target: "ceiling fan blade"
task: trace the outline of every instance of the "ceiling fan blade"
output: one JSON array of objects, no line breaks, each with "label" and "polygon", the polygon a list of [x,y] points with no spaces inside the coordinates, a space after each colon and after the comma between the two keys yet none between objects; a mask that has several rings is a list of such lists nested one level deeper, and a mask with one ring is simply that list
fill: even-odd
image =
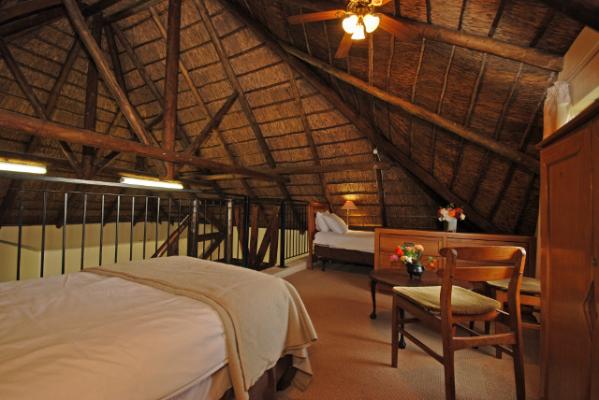
[{"label": "ceiling fan blade", "polygon": [[348,55],[352,45],[352,42],[351,35],[347,34],[344,34],[344,35],[335,54],[335,58],[337,59],[346,58]]},{"label": "ceiling fan blade", "polygon": [[401,41],[412,41],[420,39],[422,37],[422,33],[409,26],[399,21],[384,14],[379,14],[380,20],[379,28],[391,34]]},{"label": "ceiling fan blade", "polygon": [[345,16],[345,11],[339,9],[335,10],[324,11],[304,14],[295,15],[288,17],[288,22],[291,24],[297,24],[329,20],[341,18]]}]

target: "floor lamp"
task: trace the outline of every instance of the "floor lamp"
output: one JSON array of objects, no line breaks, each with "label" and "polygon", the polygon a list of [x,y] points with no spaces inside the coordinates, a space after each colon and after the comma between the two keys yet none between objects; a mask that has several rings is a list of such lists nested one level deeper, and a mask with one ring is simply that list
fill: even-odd
[{"label": "floor lamp", "polygon": [[349,227],[349,214],[350,210],[355,210],[358,208],[357,207],[353,201],[347,199],[341,208],[345,210],[346,210],[346,222]]}]

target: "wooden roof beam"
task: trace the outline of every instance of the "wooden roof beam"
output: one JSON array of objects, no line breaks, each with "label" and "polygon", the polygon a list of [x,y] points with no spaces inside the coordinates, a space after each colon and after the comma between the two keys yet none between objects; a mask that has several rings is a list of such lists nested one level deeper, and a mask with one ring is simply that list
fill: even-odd
[{"label": "wooden roof beam", "polygon": [[286,44],[281,44],[281,47],[288,53],[368,94],[399,108],[408,113],[424,121],[428,122],[493,152],[503,157],[522,165],[532,172],[537,174],[540,165],[538,160],[525,153],[517,150],[492,138],[480,134],[468,128],[435,113],[429,110],[367,83],[326,63],[308,55]]},{"label": "wooden roof beam", "polygon": [[123,114],[128,121],[132,129],[139,138],[142,143],[149,145],[153,143],[152,137],[146,130],[142,120],[128,99],[124,91],[120,86],[102,50],[94,39],[86,23],[83,15],[76,1],[74,0],[63,0],[66,9],[73,27],[73,28],[85,46],[94,62],[107,87],[117,102]]},{"label": "wooden roof beam", "polygon": [[[316,144],[313,137],[313,133],[310,125],[301,99],[301,95],[295,78],[295,74],[292,68],[288,65],[286,65],[288,72],[291,91],[296,107],[299,113],[302,124],[314,163],[316,166],[320,166],[321,163]],[[332,202],[330,196],[324,177],[322,173],[318,173],[318,178],[322,191],[324,197],[329,205],[332,206]]]},{"label": "wooden roof beam", "polygon": [[[28,1],[16,4],[8,8],[4,9],[0,18],[0,36],[7,37],[28,31],[53,22],[65,15],[65,11],[62,5],[62,0],[28,0]],[[100,0],[90,6],[82,4],[82,10],[85,17],[93,16],[102,12],[106,9],[115,4],[121,0]]]},{"label": "wooden roof beam", "polygon": [[[533,48],[520,46],[488,37],[471,34],[459,31],[386,14],[391,24],[386,27],[400,37],[407,33],[411,36],[420,36],[424,38],[494,55],[552,71],[560,72],[563,66],[563,57]],[[314,2],[302,0],[285,0],[285,2],[294,4],[301,7],[317,11],[331,9],[334,5],[321,2]],[[544,0],[559,3],[562,3],[556,0]]]},{"label": "wooden roof beam", "polygon": [[309,83],[323,96],[362,133],[366,137],[376,146],[380,153],[396,165],[408,172],[431,191],[447,201],[462,205],[470,220],[484,230],[491,232],[500,232],[501,230],[447,187],[428,172],[401,152],[395,145],[378,132],[374,128],[367,120],[356,112],[331,88],[327,85],[311,70],[307,66],[288,54],[261,26],[257,24],[237,5],[228,0],[218,0],[224,5],[235,15],[251,28],[261,41],[270,49],[291,65]]},{"label": "wooden roof beam", "polygon": [[214,129],[218,128],[224,117],[228,112],[231,108],[237,99],[239,95],[239,93],[235,91],[230,95],[217,112],[217,113],[213,115],[208,123],[202,130],[194,139],[192,144],[186,151],[190,154],[196,154],[199,149],[205,141],[209,138],[210,134]]},{"label": "wooden roof beam", "polygon": [[180,152],[170,152],[158,147],[116,137],[106,135],[83,129],[34,118],[25,115],[4,110],[0,110],[0,127],[37,136],[60,140],[71,143],[85,145],[101,149],[112,150],[139,155],[149,158],[180,164],[190,165],[200,168],[204,168],[221,172],[242,174],[254,179],[267,180],[283,180],[285,179],[272,172],[233,166],[212,161],[192,156],[188,156]]},{"label": "wooden roof beam", "polygon": [[[145,67],[138,57],[130,43],[120,28],[115,24],[110,25],[110,32],[114,34],[123,47],[145,84],[155,97],[164,112],[165,106],[165,100],[161,92],[154,81],[151,78]],[[183,128],[183,127],[177,124],[177,133],[179,138],[185,147],[189,146],[191,142],[189,137]],[[147,124],[146,129],[150,129],[157,121],[153,120]],[[157,118],[159,121],[163,116],[163,115]],[[184,72],[180,64],[181,72]],[[166,39],[166,31],[164,36]]]},{"label": "wooden roof beam", "polygon": [[[251,126],[262,153],[270,168],[275,168],[276,164],[264,136],[247,99],[236,74],[232,67],[231,63],[221,43],[215,28],[206,8],[202,1],[195,0],[193,3],[198,11],[214,46],[218,56],[223,66],[225,73],[234,89],[239,93],[239,102],[243,111]],[[276,184],[286,200],[292,200],[291,196],[286,187],[278,180]],[[296,212],[295,207],[293,209],[294,215]],[[298,216],[295,217],[299,220]]]},{"label": "wooden roof beam", "polygon": [[[36,115],[44,120],[49,120],[49,118],[45,108],[41,104],[35,93],[23,75],[17,63],[14,59],[8,47],[0,37],[0,51],[9,69],[13,75],[23,93],[29,101]],[[80,163],[75,157],[69,145],[63,141],[59,141],[59,145],[62,152],[65,157],[69,162],[77,175],[81,176],[82,173]]]},{"label": "wooden roof beam", "polygon": [[597,31],[599,31],[599,5],[596,0],[570,0],[566,1],[560,0],[542,0],[542,1],[573,19],[591,27]]},{"label": "wooden roof beam", "polygon": [[[182,60],[179,60],[179,69],[186,83],[189,88],[196,103],[201,109],[204,114],[208,116],[212,120],[214,116],[207,107],[188,70]],[[154,8],[150,6],[149,10],[152,18],[163,39],[167,40],[167,32],[160,19],[158,14]],[[235,158],[225,142],[223,136],[216,125],[212,130],[216,132],[229,159],[234,166],[241,166]],[[255,197],[255,194],[245,179],[243,179],[242,184],[248,196]],[[222,192],[216,182],[213,182],[213,187],[218,193]],[[135,56],[135,62],[138,68],[144,69],[143,66]],[[149,75],[144,71],[143,77],[144,75],[149,82],[151,82],[152,87],[156,85],[149,79]],[[130,45],[129,47],[129,52],[135,55]],[[122,32],[123,41],[127,41]],[[189,143],[186,147],[190,147]],[[194,153],[190,153],[190,155],[194,155]]]}]

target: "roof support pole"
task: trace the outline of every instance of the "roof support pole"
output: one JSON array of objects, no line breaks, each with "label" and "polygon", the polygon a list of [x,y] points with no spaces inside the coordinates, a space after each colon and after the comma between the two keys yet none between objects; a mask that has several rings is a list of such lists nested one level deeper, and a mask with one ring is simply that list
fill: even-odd
[{"label": "roof support pole", "polygon": [[[181,0],[169,0],[168,7],[167,46],[165,81],[165,88],[164,92],[165,102],[164,122],[163,147],[168,151],[175,151],[175,135],[177,127],[177,113],[178,83],[180,43],[181,7]],[[173,163],[166,163],[166,177],[173,180],[175,176],[175,168]]]}]

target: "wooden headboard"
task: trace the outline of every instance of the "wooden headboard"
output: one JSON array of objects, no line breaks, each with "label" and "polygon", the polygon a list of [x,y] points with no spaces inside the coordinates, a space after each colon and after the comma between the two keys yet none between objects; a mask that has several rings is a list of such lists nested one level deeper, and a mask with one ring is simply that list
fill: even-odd
[{"label": "wooden headboard", "polygon": [[308,249],[309,253],[308,264],[308,268],[311,269],[312,268],[313,254],[314,249],[313,244],[313,240],[315,235],[317,231],[315,221],[317,211],[318,212],[330,211],[329,205],[325,203],[315,202],[311,202],[308,206],[308,213],[307,217],[308,221]]}]

